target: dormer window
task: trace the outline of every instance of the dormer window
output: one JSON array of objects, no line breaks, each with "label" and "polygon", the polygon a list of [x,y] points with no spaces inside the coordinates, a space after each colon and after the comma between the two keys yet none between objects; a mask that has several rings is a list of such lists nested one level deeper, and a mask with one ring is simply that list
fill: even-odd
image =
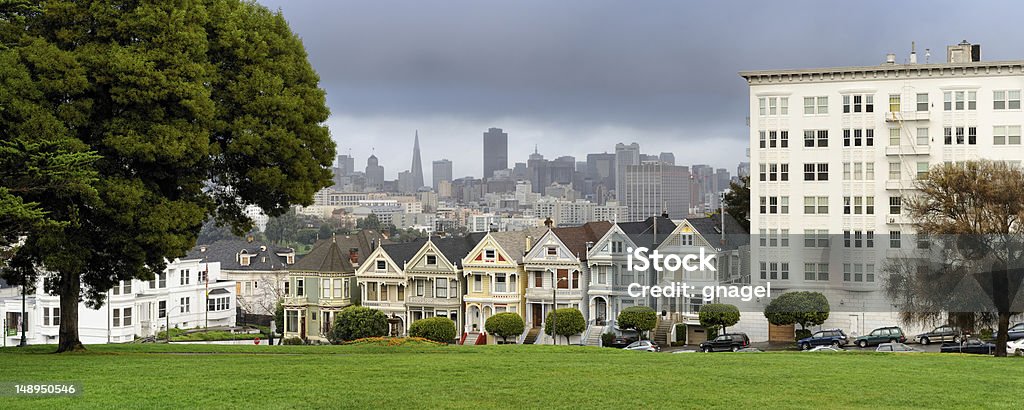
[{"label": "dormer window", "polygon": [[622,253],[623,251],[623,242],[619,241],[612,241],[611,244],[611,248],[613,253]]},{"label": "dormer window", "polygon": [[427,255],[426,258],[426,264],[430,266],[436,266],[437,264],[437,259],[436,255]]},{"label": "dormer window", "polygon": [[556,257],[557,255],[557,248],[554,246],[548,246],[546,249],[546,255],[549,257]]},{"label": "dormer window", "polygon": [[386,261],[382,260],[377,260],[376,263],[376,270],[379,271],[385,271],[386,269]]},{"label": "dormer window", "polygon": [[242,266],[248,266],[250,265],[250,261],[251,255],[250,255],[244,250],[243,249],[239,255],[239,264]]},{"label": "dormer window", "polygon": [[693,246],[694,244],[694,239],[693,234],[682,234],[680,235],[681,241],[681,245],[684,246]]},{"label": "dormer window", "polygon": [[287,255],[286,258],[286,264],[290,264],[288,265],[294,264],[294,255]]}]

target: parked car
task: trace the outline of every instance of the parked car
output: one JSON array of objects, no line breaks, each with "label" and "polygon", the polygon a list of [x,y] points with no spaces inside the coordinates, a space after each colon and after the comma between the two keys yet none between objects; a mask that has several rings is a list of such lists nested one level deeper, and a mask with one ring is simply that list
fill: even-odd
[{"label": "parked car", "polygon": [[858,337],[854,342],[858,347],[864,348],[870,346],[874,346],[886,342],[898,342],[902,343],[906,342],[905,335],[899,327],[891,326],[893,327],[884,327],[875,329],[871,332],[869,334]]},{"label": "parked car", "polygon": [[829,345],[841,347],[847,344],[848,338],[846,334],[840,329],[829,329],[816,332],[809,337],[801,339],[797,341],[798,346],[803,350],[808,350],[815,346]]},{"label": "parked car", "polygon": [[961,339],[961,331],[956,327],[948,325],[944,325],[935,328],[931,331],[914,336],[914,341],[923,345],[927,345],[932,342],[954,342],[959,343]]},{"label": "parked car", "polygon": [[804,351],[807,352],[842,352],[846,350],[833,345],[821,345]]},{"label": "parked car", "polygon": [[720,335],[711,341],[705,341],[699,345],[701,351],[705,352],[724,351],[731,351],[735,352],[750,345],[749,339],[745,333],[728,333]]},{"label": "parked car", "polygon": [[613,339],[612,343],[607,345],[609,347],[620,348],[624,348],[629,345],[637,341],[637,338],[635,337],[618,336]]},{"label": "parked car", "polygon": [[1016,324],[1008,329],[1008,340],[1015,340],[1024,339],[1024,322]]},{"label": "parked car", "polygon": [[623,349],[628,350],[643,351],[652,352],[657,352],[661,350],[659,346],[653,342],[648,340],[640,340],[630,344]]},{"label": "parked car", "polygon": [[990,355],[995,353],[995,345],[991,343],[982,341],[978,339],[969,339],[960,343],[946,343],[941,346],[940,351],[942,353],[957,353],[980,354]]},{"label": "parked car", "polygon": [[1024,339],[1019,339],[1015,341],[1007,341],[1007,353],[1013,355],[1020,356],[1024,355]]},{"label": "parked car", "polygon": [[875,351],[878,352],[892,352],[915,353],[919,353],[924,351],[914,348],[903,343],[889,343],[883,343],[878,346]]}]

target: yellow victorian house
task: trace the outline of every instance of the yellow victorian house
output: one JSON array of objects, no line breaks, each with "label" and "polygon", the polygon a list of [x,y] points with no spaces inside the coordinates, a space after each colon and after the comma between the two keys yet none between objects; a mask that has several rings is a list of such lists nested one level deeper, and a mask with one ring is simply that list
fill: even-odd
[{"label": "yellow victorian house", "polygon": [[536,228],[528,230],[489,233],[462,259],[463,275],[466,285],[464,301],[464,311],[465,325],[461,344],[492,344],[497,342],[494,337],[481,338],[487,318],[497,313],[510,312],[523,316],[525,307],[524,300],[526,281],[524,280],[523,257],[535,241],[545,234],[547,228]]}]

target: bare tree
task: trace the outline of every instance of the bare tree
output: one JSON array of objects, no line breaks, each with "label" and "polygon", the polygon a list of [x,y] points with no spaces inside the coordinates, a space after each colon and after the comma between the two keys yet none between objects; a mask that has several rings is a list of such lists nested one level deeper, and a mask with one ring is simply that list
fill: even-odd
[{"label": "bare tree", "polygon": [[936,165],[916,183],[917,193],[902,200],[918,234],[919,250],[900,258],[891,258],[886,264],[886,292],[895,302],[904,320],[913,323],[933,323],[948,315],[948,322],[968,328],[996,324],[996,356],[1006,356],[1007,332],[1010,318],[1022,310],[1018,296],[1024,264],[1024,171],[1004,162],[982,161],[959,162]]},{"label": "bare tree", "polygon": [[279,273],[271,272],[262,272],[257,278],[251,295],[238,295],[238,303],[241,308],[248,313],[262,315],[274,315],[277,303],[283,299],[284,295],[284,291],[283,282],[286,280],[287,274],[286,270]]}]

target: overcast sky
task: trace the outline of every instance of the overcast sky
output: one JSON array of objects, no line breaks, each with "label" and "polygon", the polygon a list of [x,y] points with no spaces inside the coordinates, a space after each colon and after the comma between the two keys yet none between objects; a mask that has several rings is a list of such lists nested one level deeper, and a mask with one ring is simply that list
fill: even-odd
[{"label": "overcast sky", "polygon": [[862,1],[829,2],[813,1],[717,1],[704,4],[687,1],[421,1],[380,1],[258,0],[273,10],[280,9],[304,42],[312,64],[319,73],[332,114],[328,124],[340,154],[351,152],[361,170],[373,149],[390,179],[410,167],[414,131],[419,130],[424,170],[429,185],[432,160],[447,158],[453,161],[455,177],[482,175],[482,133],[491,126],[508,131],[510,164],[524,162],[535,146],[549,159],[570,154],[583,161],[590,152],[613,152],[616,142],[638,142],[643,153],[674,152],[678,165],[705,163],[735,171],[738,162],[745,161],[747,84],[736,73],[745,70],[881,64],[887,52],[897,53],[900,63],[908,57],[911,41],[916,41],[920,57],[930,47],[933,62],[945,59],[945,46],[964,39],[982,46],[982,60],[1024,59],[1024,26],[1018,22],[1024,7],[1016,2],[922,1],[918,2]]}]

